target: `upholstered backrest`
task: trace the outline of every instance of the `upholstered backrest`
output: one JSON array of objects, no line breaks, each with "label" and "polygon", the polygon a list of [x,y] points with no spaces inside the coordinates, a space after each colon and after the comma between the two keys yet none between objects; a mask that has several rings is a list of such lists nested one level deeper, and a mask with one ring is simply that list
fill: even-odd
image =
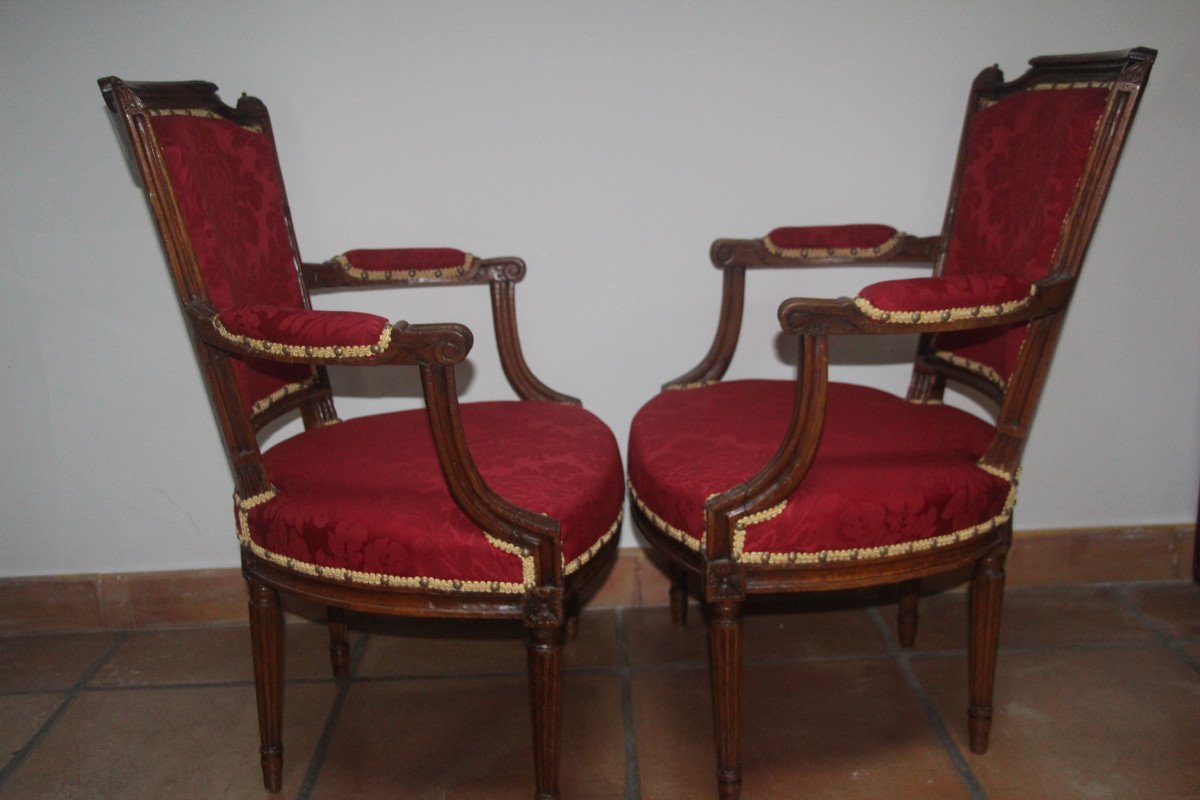
[{"label": "upholstered backrest", "polygon": [[[1109,86],[1095,83],[1034,84],[998,100],[981,99],[966,128],[959,185],[942,270],[943,276],[1005,272],[1028,284],[1053,272],[1066,221],[1076,204],[1083,177],[1109,97]],[[935,341],[935,350],[1001,385],[1011,377],[1025,334],[1025,325],[1014,328],[939,335]]]},{"label": "upholstered backrest", "polygon": [[[217,312],[258,303],[296,310],[304,305],[284,211],[284,199],[273,142],[259,125],[244,126],[215,114],[189,110],[154,113],[151,121],[196,260],[205,293]],[[245,409],[253,414],[313,376],[311,367],[245,359],[232,359],[232,366]]]}]

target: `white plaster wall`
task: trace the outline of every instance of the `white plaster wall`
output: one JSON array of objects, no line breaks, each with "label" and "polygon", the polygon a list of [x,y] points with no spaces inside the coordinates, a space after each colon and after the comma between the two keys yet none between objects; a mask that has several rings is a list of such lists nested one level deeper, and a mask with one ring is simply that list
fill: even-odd
[{"label": "white plaster wall", "polygon": [[[484,255],[519,254],[531,267],[517,297],[529,360],[548,383],[579,395],[625,440],[634,410],[663,382],[693,365],[707,348],[718,300],[719,274],[707,265],[707,245],[716,236],[755,236],[781,225],[884,221],[915,233],[937,232],[969,82],[980,68],[996,61],[1013,76],[1033,54],[1154,46],[1161,54],[1094,244],[1029,448],[1016,524],[1026,528],[1190,521],[1194,516],[1200,449],[1200,246],[1200,5],[1191,0],[1016,2],[561,2],[43,2],[0,1],[0,408],[0,575],[192,568],[235,564],[229,477],[145,203],[131,180],[103,108],[95,78],[214,80],[230,102],[246,89],[271,107],[302,249],[312,260],[364,245],[451,245]],[[478,332],[467,400],[508,396],[490,342],[484,289],[323,295],[319,307],[358,308],[412,321],[462,320]],[[752,275],[748,324],[732,376],[791,374],[777,348],[774,309],[783,296],[851,294],[864,283],[908,271]],[[857,346],[835,348],[835,377],[904,389],[910,348],[903,342],[875,356]],[[393,387],[413,403],[414,387],[397,371],[364,377],[338,372],[343,416],[395,406]]]}]

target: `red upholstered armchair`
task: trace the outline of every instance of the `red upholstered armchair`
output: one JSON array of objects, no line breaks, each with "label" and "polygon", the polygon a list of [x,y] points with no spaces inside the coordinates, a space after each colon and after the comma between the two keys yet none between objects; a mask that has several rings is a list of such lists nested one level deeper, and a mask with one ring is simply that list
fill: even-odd
[{"label": "red upholstered armchair", "polygon": [[[338,677],[348,677],[347,609],[396,615],[521,619],[527,631],[537,798],[556,798],[560,718],[561,648],[565,628],[573,634],[580,593],[597,581],[615,554],[624,490],[622,467],[614,437],[601,421],[535,378],[521,354],[514,312],[514,287],[526,270],[517,258],[480,259],[456,249],[353,250],[320,264],[300,260],[266,109],[260,101],[243,96],[232,109],[209,83],[129,83],[108,77],[99,81],[103,95],[129,142],[154,215],[234,474],[234,512],[249,600],[265,786],[279,790],[282,758],[281,591],[328,607],[333,669]],[[308,294],[313,288],[434,285],[488,285],[502,366],[520,401],[458,404],[454,370],[472,348],[472,332],[462,325],[393,323],[372,314],[313,310]],[[420,372],[425,408],[340,421],[335,413],[326,366],[331,364],[412,366]],[[257,438],[268,422],[298,410],[305,430],[265,450]]]},{"label": "red upholstered armchair", "polygon": [[[1156,53],[1143,47],[1127,52],[1035,58],[1025,75],[1008,83],[996,67],[983,70],[972,87],[942,235],[917,238],[881,225],[777,229],[758,240],[716,240],[710,253],[725,279],[718,331],[709,352],[696,368],[671,382],[637,413],[631,429],[628,467],[633,516],[640,530],[672,566],[672,616],[683,625],[688,577],[697,577],[708,618],[720,797],[740,796],[739,703],[742,605],[747,595],[900,584],[900,644],[912,646],[920,578],[974,565],[970,596],[970,747],[978,753],[987,749],[1003,582],[1022,451],[1078,272]],[[875,283],[851,299],[786,299],[777,311],[782,330],[800,339],[797,381],[722,380],[738,342],[746,269],[896,263],[929,264],[933,276]],[[826,381],[828,336],[920,334],[908,396]],[[993,423],[942,403],[944,388],[953,380],[994,399],[999,412]]]}]

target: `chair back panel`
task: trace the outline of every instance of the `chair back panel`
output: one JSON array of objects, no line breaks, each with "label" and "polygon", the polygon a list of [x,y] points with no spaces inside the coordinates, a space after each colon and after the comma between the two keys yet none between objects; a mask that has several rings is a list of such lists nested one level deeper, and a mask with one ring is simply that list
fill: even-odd
[{"label": "chair back panel", "polygon": [[[1038,84],[995,101],[983,99],[967,125],[963,162],[942,274],[1008,273],[1028,283],[1047,276],[1058,269],[1057,256],[1066,221],[1076,204],[1082,180],[1109,97],[1107,86],[1067,84]],[[938,335],[935,348],[971,363],[995,381],[1007,381],[1013,372],[1026,332],[1026,326]]]},{"label": "chair back panel", "polygon": [[[195,257],[202,285],[210,303],[218,312],[255,303],[293,309],[305,307],[289,230],[284,214],[284,197],[272,141],[258,126],[248,127],[218,116],[186,111],[154,114],[151,121]],[[264,409],[271,400],[313,376],[311,367],[247,359],[230,359],[245,409],[252,414]]]}]

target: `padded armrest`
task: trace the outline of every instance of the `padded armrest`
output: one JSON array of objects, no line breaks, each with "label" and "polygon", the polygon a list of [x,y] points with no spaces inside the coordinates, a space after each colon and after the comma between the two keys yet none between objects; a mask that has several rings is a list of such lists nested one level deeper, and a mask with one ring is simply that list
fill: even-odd
[{"label": "padded armrest", "polygon": [[981,273],[977,275],[935,278],[919,278],[877,283],[867,287],[856,298],[821,299],[793,298],[783,301],[778,310],[778,318],[785,333],[805,335],[930,333],[981,328],[1026,322],[1064,310],[1076,285],[1074,276],[1058,274],[1028,284],[999,273]]},{"label": "padded armrest", "polygon": [[940,240],[936,237],[915,237],[889,226],[878,224],[855,224],[834,226],[779,227],[759,239],[717,239],[709,249],[712,262],[717,268],[769,268],[899,263],[932,264],[936,257]]},{"label": "padded armrest", "polygon": [[878,321],[913,322],[940,321],[995,316],[1011,312],[1030,302],[1036,287],[1008,273],[979,273],[968,275],[945,277],[926,277],[878,282],[864,288],[854,299],[855,304],[864,314]]},{"label": "padded armrest", "polygon": [[787,258],[814,259],[838,258],[885,257],[898,249],[907,235],[889,226],[874,224],[856,224],[852,225],[793,227],[776,228],[763,238],[763,243],[771,254]]},{"label": "padded armrest", "polygon": [[213,328],[225,339],[242,347],[278,356],[327,359],[353,359],[370,358],[384,352],[390,344],[393,328],[387,319],[371,314],[346,311],[320,311],[304,309],[288,309],[267,305],[251,305],[221,312],[212,319]]}]

